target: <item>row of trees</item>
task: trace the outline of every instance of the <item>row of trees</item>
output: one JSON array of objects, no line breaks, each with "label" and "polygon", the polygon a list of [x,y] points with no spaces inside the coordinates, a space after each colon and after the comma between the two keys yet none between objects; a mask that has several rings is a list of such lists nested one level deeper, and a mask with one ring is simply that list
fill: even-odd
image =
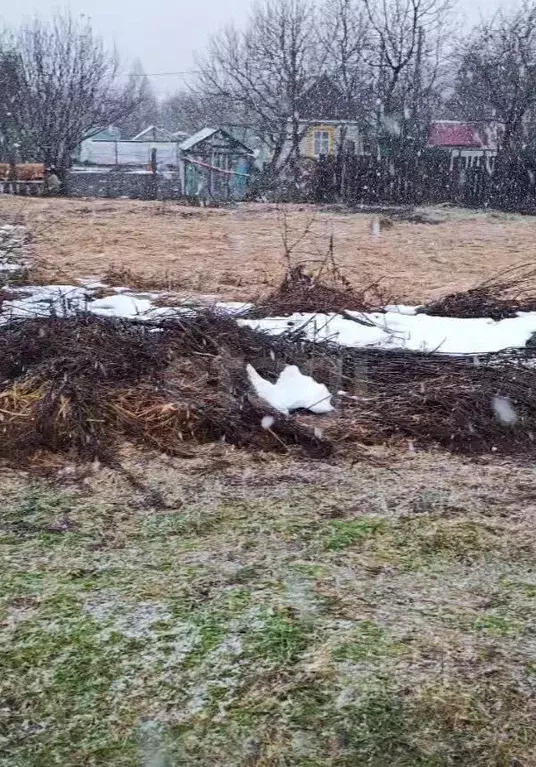
[{"label": "row of trees", "polygon": [[139,64],[127,80],[121,78],[117,56],[94,35],[89,20],[61,14],[48,21],[38,19],[13,34],[0,34],[0,151],[5,157],[16,150],[25,157],[63,167],[78,144],[90,131],[115,122],[128,137],[152,121],[191,132],[208,124],[230,124],[256,136],[267,148],[273,173],[297,164],[304,130],[303,109],[311,88],[325,75],[336,87],[339,114],[358,121],[370,144],[386,142],[392,151],[413,151],[423,147],[430,118],[444,117],[474,121],[495,120],[504,124],[503,152],[518,155],[530,144],[531,126],[536,123],[536,0],[524,0],[518,7],[501,12],[461,35],[453,0],[259,0],[244,27],[228,26],[213,38],[204,55],[198,59],[195,86],[159,104]]},{"label": "row of trees", "polygon": [[36,19],[13,34],[5,32],[0,35],[0,153],[5,161],[14,161],[18,158],[45,162],[60,169],[68,165],[72,153],[84,137],[106,125],[126,119],[137,110],[144,97],[142,78],[127,83],[121,78],[118,58],[115,51],[108,51],[93,31],[88,18],[75,19],[68,14],[60,14],[49,20]]},{"label": "row of trees", "polygon": [[340,112],[359,122],[370,146],[384,142],[392,153],[417,151],[425,145],[430,119],[446,118],[504,123],[503,152],[515,157],[531,145],[532,125],[536,126],[536,0],[526,0],[483,21],[464,34],[455,8],[455,0],[266,0],[254,6],[246,27],[228,26],[213,38],[205,55],[199,58],[197,85],[191,92],[179,94],[164,104],[163,116],[188,124],[189,129],[209,123],[244,125],[268,147],[273,172],[297,163],[304,129],[301,113],[310,88],[325,74],[337,87]]}]

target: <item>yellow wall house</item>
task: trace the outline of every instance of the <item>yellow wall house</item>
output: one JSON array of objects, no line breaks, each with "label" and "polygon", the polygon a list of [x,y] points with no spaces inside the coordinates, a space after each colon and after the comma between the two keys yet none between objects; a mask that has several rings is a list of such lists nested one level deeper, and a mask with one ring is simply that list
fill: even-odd
[{"label": "yellow wall house", "polygon": [[335,121],[331,122],[324,122],[311,125],[307,131],[300,147],[302,156],[308,157],[316,159],[323,156],[332,156],[338,153],[342,141],[344,140],[346,147],[351,141],[353,151],[359,155],[361,152],[361,138],[359,128],[356,122],[350,121],[344,121],[344,123]]},{"label": "yellow wall house", "polygon": [[362,140],[358,123],[345,105],[343,95],[330,77],[324,75],[304,94],[299,110],[301,124],[304,135],[300,148],[302,156],[317,159],[323,156],[333,156],[339,152],[343,143],[347,149],[358,154],[362,154]]}]

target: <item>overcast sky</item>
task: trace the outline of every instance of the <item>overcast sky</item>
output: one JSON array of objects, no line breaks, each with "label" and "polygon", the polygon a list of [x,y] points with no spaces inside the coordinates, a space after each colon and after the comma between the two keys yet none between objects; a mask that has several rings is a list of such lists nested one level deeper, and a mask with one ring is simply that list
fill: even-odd
[{"label": "overcast sky", "polygon": [[[126,66],[136,58],[140,59],[147,73],[152,74],[151,80],[157,93],[162,96],[183,86],[194,65],[194,55],[196,51],[202,51],[209,36],[231,20],[241,24],[246,18],[252,0],[68,0],[64,2],[60,0],[16,0],[7,8],[8,0],[0,0],[0,19],[11,26],[37,13],[42,14],[50,13],[58,7],[71,9],[73,13],[84,13],[91,17],[95,29],[110,43],[115,43]],[[488,13],[502,5],[506,7],[512,4],[510,0],[459,0],[460,6],[468,21],[477,21],[482,10]],[[156,73],[171,73],[179,74],[156,76]]]}]

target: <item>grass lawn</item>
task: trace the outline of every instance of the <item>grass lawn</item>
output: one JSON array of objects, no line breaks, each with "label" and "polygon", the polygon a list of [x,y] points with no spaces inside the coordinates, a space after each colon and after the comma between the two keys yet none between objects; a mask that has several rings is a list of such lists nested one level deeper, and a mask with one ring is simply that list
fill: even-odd
[{"label": "grass lawn", "polygon": [[76,484],[67,472],[47,481],[5,472],[0,485],[0,765],[12,767],[84,766],[253,765],[439,767],[445,765],[536,765],[536,547],[536,475],[531,467],[517,467],[496,461],[478,464],[440,454],[379,455],[375,464],[343,465],[215,451],[192,461],[132,457],[130,467],[152,490],[144,495],[107,470],[96,469]]}]

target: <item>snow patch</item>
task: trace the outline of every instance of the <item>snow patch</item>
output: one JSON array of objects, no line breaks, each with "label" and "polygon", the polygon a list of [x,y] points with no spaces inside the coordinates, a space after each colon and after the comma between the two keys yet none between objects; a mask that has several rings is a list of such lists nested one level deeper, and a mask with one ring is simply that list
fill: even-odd
[{"label": "snow patch", "polygon": [[[214,302],[211,307],[234,317],[239,325],[276,336],[291,332],[311,342],[325,342],[351,348],[367,348],[461,355],[476,355],[497,352],[510,348],[523,348],[536,331],[536,312],[520,312],[516,317],[495,321],[489,318],[466,318],[436,317],[416,312],[418,307],[395,305],[387,306],[385,312],[362,313],[349,311],[343,316],[336,314],[295,313],[287,317],[271,317],[260,319],[244,319],[240,315],[251,308],[251,304],[240,302]],[[53,316],[65,318],[83,310],[102,317],[147,321],[173,318],[207,307],[206,303],[193,303],[187,299],[179,306],[156,306],[155,301],[166,294],[136,292],[123,288],[111,288],[115,294],[95,300],[95,291],[103,285],[96,280],[88,280],[84,285],[67,285],[27,286],[10,291],[16,295],[2,303],[0,317],[0,324],[12,319]],[[318,412],[330,412],[328,391],[313,393],[311,387],[317,383],[300,374],[297,368],[290,368],[276,384],[257,382],[264,393],[270,392],[269,398],[279,397],[283,387],[294,392],[291,398],[287,392],[276,408],[285,413],[301,407]],[[22,264],[2,259],[2,228],[0,226],[0,269],[21,270]],[[320,403],[318,409],[311,408],[316,403]],[[325,399],[329,407],[321,405]]]},{"label": "snow patch", "polygon": [[464,318],[436,317],[420,314],[389,311],[385,313],[369,313],[347,312],[348,317],[354,317],[355,321],[333,314],[321,314],[297,313],[290,316],[251,320],[237,319],[238,324],[276,336],[284,334],[291,330],[295,333],[302,333],[306,340],[314,342],[327,342],[351,348],[379,348],[449,354],[482,354],[523,347],[536,331],[536,312],[519,313],[517,317],[504,319],[497,322],[489,318]]},{"label": "snow patch", "polygon": [[324,384],[320,384],[311,377],[303,375],[297,366],[286,366],[275,384],[263,379],[252,366],[248,364],[247,371],[250,381],[258,396],[267,402],[276,410],[286,415],[295,410],[305,409],[317,414],[325,414],[333,411],[330,392]]},{"label": "snow patch", "polygon": [[100,316],[110,317],[135,318],[147,314],[153,307],[151,300],[142,298],[137,298],[131,295],[121,293],[116,295],[92,301],[88,308],[90,312]]}]

